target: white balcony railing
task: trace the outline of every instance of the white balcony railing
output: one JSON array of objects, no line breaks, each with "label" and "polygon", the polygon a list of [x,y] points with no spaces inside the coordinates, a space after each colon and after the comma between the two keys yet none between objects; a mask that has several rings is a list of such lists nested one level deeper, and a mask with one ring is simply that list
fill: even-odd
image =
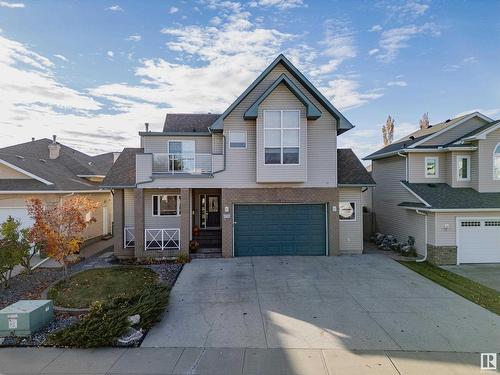
[{"label": "white balcony railing", "polygon": [[125,227],[124,230],[124,237],[123,235],[124,243],[124,248],[128,248],[136,246],[135,245],[135,237],[134,228],[132,227]]},{"label": "white balcony railing", "polygon": [[180,228],[163,228],[161,229],[145,229],[145,250],[180,250]]},{"label": "white balcony railing", "polygon": [[213,170],[212,154],[193,153],[187,154],[156,153],[155,153],[153,155],[153,164],[152,169],[153,173],[171,173],[169,174],[182,173],[194,174],[211,173]]}]

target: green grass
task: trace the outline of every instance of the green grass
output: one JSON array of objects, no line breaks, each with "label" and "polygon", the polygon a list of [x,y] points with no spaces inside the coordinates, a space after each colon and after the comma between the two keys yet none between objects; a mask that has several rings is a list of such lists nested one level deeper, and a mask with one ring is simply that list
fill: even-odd
[{"label": "green grass", "polygon": [[500,292],[490,288],[464,277],[435,266],[426,262],[419,263],[412,261],[400,261],[400,263],[444,287],[485,308],[498,315],[500,315]]},{"label": "green grass", "polygon": [[112,267],[108,268],[102,268],[90,269],[71,276],[68,280],[63,280],[56,284],[48,293],[48,298],[53,300],[56,306],[75,308],[88,308],[95,302],[105,303],[117,297],[129,297],[134,295],[145,286],[156,283],[158,279],[158,275],[150,269],[142,267]]}]

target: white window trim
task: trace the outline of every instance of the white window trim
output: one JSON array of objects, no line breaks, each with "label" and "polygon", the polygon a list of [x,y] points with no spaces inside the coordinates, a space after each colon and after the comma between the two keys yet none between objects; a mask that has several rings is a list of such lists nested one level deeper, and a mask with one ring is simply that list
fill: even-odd
[{"label": "white window trim", "polygon": [[344,222],[356,222],[357,220],[357,216],[358,216],[356,211],[357,209],[357,203],[354,201],[339,201],[339,212],[340,210],[340,203],[346,203],[353,204],[354,206],[354,219],[344,219],[340,217],[340,213],[339,216],[339,221]]},{"label": "white window trim", "polygon": [[[301,164],[301,159],[300,155],[301,151],[301,117],[300,110],[296,109],[287,109],[283,110],[263,110],[263,122],[262,126],[263,136],[263,161],[264,165],[269,166],[281,166],[279,167],[288,166],[297,166]],[[280,130],[280,142],[281,162],[276,164],[267,164],[265,161],[265,152],[266,146],[265,137],[266,131],[265,124],[266,112],[280,112],[280,128],[270,128],[267,130]],[[283,164],[283,149],[285,148],[283,145],[283,130],[298,130],[298,146],[299,152],[298,159],[298,163],[291,163]],[[298,128],[283,128],[283,112],[298,112]],[[274,146],[270,148],[275,148]]]},{"label": "white window trim", "polygon": [[[180,217],[181,215],[180,207],[181,199],[181,195],[179,194],[155,194],[150,198],[152,198],[151,213],[153,217]],[[176,196],[177,198],[177,206],[176,215],[162,215],[161,216],[160,211],[161,213],[159,201],[158,204],[158,214],[154,215],[154,201],[155,197],[161,197],[164,196]]]},{"label": "white window trim", "polygon": [[495,165],[495,161],[496,157],[500,157],[500,152],[498,153],[497,154],[496,150],[500,145],[500,143],[498,143],[493,149],[493,159],[492,157],[493,164],[492,166],[493,180],[498,181],[500,181],[500,178],[497,178],[496,176]]},{"label": "white window trim", "polygon": [[[425,156],[424,170],[424,174],[426,178],[439,178],[439,157],[435,156],[427,156],[426,158]],[[427,167],[428,161],[432,160],[430,159],[435,160],[436,168],[435,166],[436,172],[436,174],[434,175],[428,175],[427,172]]]},{"label": "white window trim", "polygon": [[[229,147],[230,149],[241,150],[247,149],[247,131],[241,130],[232,130],[234,131],[229,131]],[[232,147],[231,144],[231,134],[234,133],[243,133],[245,141],[244,140],[245,146],[243,147]]]},{"label": "white window trim", "polygon": [[[457,155],[456,158],[456,171],[457,181],[470,181],[471,179],[471,167],[470,162],[471,164],[471,159],[470,155]],[[460,175],[459,161],[462,159],[467,159],[467,178],[462,178]]]}]

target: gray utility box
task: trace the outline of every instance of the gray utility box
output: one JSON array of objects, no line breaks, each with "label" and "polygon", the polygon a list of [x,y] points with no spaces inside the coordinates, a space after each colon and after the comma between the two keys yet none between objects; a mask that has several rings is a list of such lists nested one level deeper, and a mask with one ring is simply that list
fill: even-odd
[{"label": "gray utility box", "polygon": [[53,319],[53,302],[50,300],[21,300],[0,310],[0,336],[28,336],[45,326]]}]

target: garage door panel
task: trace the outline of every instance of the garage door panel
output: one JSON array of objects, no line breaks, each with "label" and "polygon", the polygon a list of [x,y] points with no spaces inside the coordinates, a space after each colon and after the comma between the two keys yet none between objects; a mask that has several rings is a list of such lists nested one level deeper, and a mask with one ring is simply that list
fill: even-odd
[{"label": "garage door panel", "polygon": [[500,218],[488,218],[484,219],[469,218],[458,220],[458,254],[460,263],[496,263],[500,262]]},{"label": "garage door panel", "polygon": [[271,204],[269,205],[235,205],[235,226],[234,230],[235,244],[235,256],[282,255],[326,255],[326,216],[324,204],[301,205],[297,204]]}]

